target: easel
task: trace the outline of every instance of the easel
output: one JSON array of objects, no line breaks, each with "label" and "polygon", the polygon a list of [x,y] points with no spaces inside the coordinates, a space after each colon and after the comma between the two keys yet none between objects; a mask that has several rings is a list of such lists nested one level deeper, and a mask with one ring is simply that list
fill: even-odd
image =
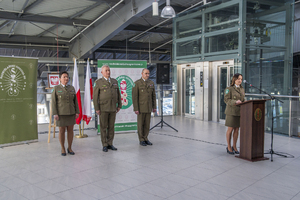
[{"label": "easel", "polygon": [[[55,138],[55,135],[56,121],[54,117],[53,126],[52,123],[52,100],[50,100],[50,106],[49,104],[50,110],[49,124],[48,139],[48,143],[50,143],[51,128],[53,127],[53,138]],[[45,88],[48,89],[52,89],[50,88]]]}]

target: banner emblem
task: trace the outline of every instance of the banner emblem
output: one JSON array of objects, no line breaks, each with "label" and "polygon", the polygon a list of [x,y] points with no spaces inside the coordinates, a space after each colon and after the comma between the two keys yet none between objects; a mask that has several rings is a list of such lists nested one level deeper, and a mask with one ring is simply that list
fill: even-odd
[{"label": "banner emblem", "polygon": [[10,65],[3,69],[2,73],[1,71],[0,80],[0,89],[7,92],[9,96],[18,96],[20,92],[20,91],[25,90],[26,86],[26,77],[24,71],[18,66],[14,65]]}]

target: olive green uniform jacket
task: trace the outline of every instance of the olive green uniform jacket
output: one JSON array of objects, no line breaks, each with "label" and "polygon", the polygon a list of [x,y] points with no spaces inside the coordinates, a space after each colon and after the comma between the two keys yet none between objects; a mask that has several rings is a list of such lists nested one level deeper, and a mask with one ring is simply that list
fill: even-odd
[{"label": "olive green uniform jacket", "polygon": [[51,98],[52,104],[52,111],[53,115],[73,115],[78,114],[80,113],[77,100],[75,89],[73,86],[67,85],[64,88],[61,84],[54,87]]},{"label": "olive green uniform jacket", "polygon": [[99,111],[102,112],[116,112],[117,108],[117,107],[121,109],[122,108],[121,97],[119,89],[117,80],[112,78],[110,78],[110,82],[104,78],[99,78],[101,79],[96,80],[95,85],[93,92],[93,100],[95,111],[101,110]]},{"label": "olive green uniform jacket", "polygon": [[154,110],[152,109],[156,109],[156,98],[154,82],[150,80],[149,79],[145,81],[141,78],[135,82],[135,85],[132,90],[132,94],[133,106],[134,111],[138,111],[141,113],[150,113]]},{"label": "olive green uniform jacket", "polygon": [[225,114],[227,115],[236,116],[240,116],[240,106],[236,106],[236,101],[239,100],[243,102],[245,101],[245,92],[243,87],[242,86],[238,87],[234,86],[230,86],[225,89],[224,101],[226,104]]}]

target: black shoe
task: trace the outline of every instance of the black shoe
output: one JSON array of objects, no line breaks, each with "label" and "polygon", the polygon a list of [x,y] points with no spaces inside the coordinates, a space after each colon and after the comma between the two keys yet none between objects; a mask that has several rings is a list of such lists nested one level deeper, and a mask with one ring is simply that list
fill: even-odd
[{"label": "black shoe", "polygon": [[140,144],[142,146],[147,146],[146,142],[145,141],[141,141]]},{"label": "black shoe", "polygon": [[233,151],[229,151],[228,148],[229,147],[226,147],[227,153],[233,155],[235,153]]},{"label": "black shoe", "polygon": [[66,156],[66,153],[61,153],[61,156]]},{"label": "black shoe", "polygon": [[108,152],[108,147],[106,146],[104,146],[103,149],[104,152]]},{"label": "black shoe", "polygon": [[235,154],[239,154],[239,151],[235,151],[235,150],[232,146],[232,150]]},{"label": "black shoe", "polygon": [[117,148],[112,145],[110,145],[106,148],[113,150],[117,150]]},{"label": "black shoe", "polygon": [[67,151],[70,155],[75,155],[75,153],[74,152],[70,152],[68,148]]},{"label": "black shoe", "polygon": [[146,144],[149,145],[154,145],[149,141],[145,141]]}]

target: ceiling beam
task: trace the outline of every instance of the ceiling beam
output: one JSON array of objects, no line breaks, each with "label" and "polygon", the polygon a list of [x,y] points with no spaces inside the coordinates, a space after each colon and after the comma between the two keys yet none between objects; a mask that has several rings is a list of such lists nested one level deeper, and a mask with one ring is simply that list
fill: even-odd
[{"label": "ceiling beam", "polygon": [[[0,43],[15,43],[32,44],[49,45],[57,44],[57,42],[54,37],[38,37],[34,36],[18,35],[11,35],[11,37],[7,37],[3,36],[0,37]],[[65,44],[67,45],[70,43],[64,42],[59,40],[59,45]],[[59,38],[62,40],[69,40],[66,38]]]},{"label": "ceiling beam", "polygon": [[[70,53],[80,58],[86,58],[90,56],[93,52],[103,45],[130,24],[132,24],[139,17],[144,15],[152,10],[152,4],[153,0],[135,0],[135,9],[132,9],[131,1],[126,1],[126,4],[121,7],[118,11],[117,16],[115,13],[111,13],[104,18],[100,23],[95,24],[95,27],[82,33],[85,34],[73,40],[70,46]],[[158,4],[161,5],[163,1],[159,1]]]},{"label": "ceiling beam", "polygon": [[[148,26],[136,25],[130,25],[128,26],[123,30],[141,31],[142,31],[142,32],[147,30],[152,27]],[[163,28],[155,27],[155,28],[148,32],[153,33],[151,32],[155,33],[159,33],[172,34],[172,28]]]},{"label": "ceiling beam", "polygon": [[[133,49],[138,49],[145,50],[149,51],[149,43],[135,42],[133,43],[128,41],[126,46],[126,41],[109,41],[102,45],[103,48],[107,48],[122,49],[126,50],[126,47],[128,50]],[[169,50],[173,47],[172,46],[171,44],[167,44],[161,48],[159,49],[162,50]],[[150,46],[151,50],[155,49],[154,48],[158,47],[164,43],[157,44],[153,44],[153,42]],[[96,52],[98,51],[97,49]]]},{"label": "ceiling beam", "polygon": [[20,18],[14,13],[2,11],[0,9],[0,19],[9,20],[19,21],[32,22],[41,23],[52,24],[56,24],[73,26],[73,23],[78,24],[88,25],[89,24],[93,21],[89,20],[81,19],[74,19],[64,18],[49,16],[34,15],[30,14],[23,14]]}]

